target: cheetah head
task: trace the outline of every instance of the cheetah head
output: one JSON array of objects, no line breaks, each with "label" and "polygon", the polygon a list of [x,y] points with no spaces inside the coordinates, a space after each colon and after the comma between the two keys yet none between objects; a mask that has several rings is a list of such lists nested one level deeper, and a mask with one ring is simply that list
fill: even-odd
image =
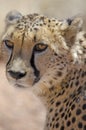
[{"label": "cheetah head", "polygon": [[7,57],[6,71],[7,79],[15,86],[27,88],[33,88],[37,89],[39,87],[46,89],[51,88],[51,86],[56,86],[56,84],[59,84],[66,74],[69,66],[72,59],[72,57],[70,53],[70,49],[74,42],[76,35],[80,30],[82,21],[78,18],[62,20],[58,20],[55,18],[49,18],[42,15],[37,14],[33,14],[25,16],[23,16],[18,12],[14,11],[7,14],[5,22],[6,22],[6,27],[3,35],[2,42],[2,49],[4,53],[5,51],[5,57]]}]

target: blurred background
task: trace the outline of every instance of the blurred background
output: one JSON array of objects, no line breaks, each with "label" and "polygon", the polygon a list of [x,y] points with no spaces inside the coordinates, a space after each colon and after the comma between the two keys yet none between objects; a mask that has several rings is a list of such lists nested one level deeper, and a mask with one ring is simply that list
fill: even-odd
[{"label": "blurred background", "polygon": [[[44,120],[45,122],[45,116],[46,114],[44,106],[41,104],[40,100],[36,97],[30,92],[27,91],[27,90],[15,88],[10,85],[9,84],[5,76],[5,66],[3,62],[1,60],[0,63],[0,130],[43,130]],[[52,17],[56,17],[59,19],[68,18],[77,15],[82,15],[84,22],[84,31],[86,28],[86,0],[13,0],[15,1],[9,0],[0,0],[0,35],[1,35],[4,29],[4,21],[6,14],[10,11],[15,9],[22,13],[24,16],[24,14],[35,13],[39,13]]]}]

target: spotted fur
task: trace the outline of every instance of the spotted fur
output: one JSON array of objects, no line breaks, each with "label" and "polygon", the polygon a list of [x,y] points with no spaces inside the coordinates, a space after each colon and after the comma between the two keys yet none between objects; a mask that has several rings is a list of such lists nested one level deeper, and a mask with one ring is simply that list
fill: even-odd
[{"label": "spotted fur", "polygon": [[20,13],[16,12],[12,12],[7,15],[6,20],[6,26],[5,31],[3,35],[2,42],[2,49],[5,53],[7,57],[6,74],[9,81],[15,86],[26,88],[30,88],[27,91],[30,89],[40,98],[45,105],[47,113],[46,121],[44,130],[81,130],[86,130],[86,64],[86,32],[82,31],[82,20],[79,18],[75,18],[63,20],[58,20],[55,18],[49,18],[45,16],[37,14],[31,14],[23,17]]}]

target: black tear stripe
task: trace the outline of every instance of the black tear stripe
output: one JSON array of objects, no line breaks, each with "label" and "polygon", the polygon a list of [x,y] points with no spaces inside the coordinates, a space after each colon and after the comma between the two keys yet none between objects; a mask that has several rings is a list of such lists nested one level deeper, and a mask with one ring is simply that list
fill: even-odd
[{"label": "black tear stripe", "polygon": [[6,67],[7,67],[11,60],[13,55],[13,50],[12,48],[11,52],[12,50],[11,55],[6,65]]},{"label": "black tear stripe", "polygon": [[35,82],[37,82],[39,79],[40,71],[36,68],[35,63],[35,59],[34,61],[35,57],[35,54],[34,49],[33,51],[30,62],[33,69],[34,69],[34,73],[36,77],[37,78]]}]

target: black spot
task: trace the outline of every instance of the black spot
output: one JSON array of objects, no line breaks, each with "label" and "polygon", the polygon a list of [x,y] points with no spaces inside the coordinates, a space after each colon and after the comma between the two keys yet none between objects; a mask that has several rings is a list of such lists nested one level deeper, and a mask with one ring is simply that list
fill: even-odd
[{"label": "black spot", "polygon": [[75,85],[78,86],[79,85],[79,81],[76,81]]},{"label": "black spot", "polygon": [[86,104],[83,104],[82,108],[84,109],[82,110],[86,110]]},{"label": "black spot", "polygon": [[36,36],[34,36],[34,42],[36,42]]},{"label": "black spot", "polygon": [[53,121],[56,119],[53,117],[52,120]]},{"label": "black spot", "polygon": [[69,87],[69,83],[65,83],[65,87],[68,88]]},{"label": "black spot", "polygon": [[78,123],[78,128],[82,128],[83,126],[81,122]]},{"label": "black spot", "polygon": [[82,72],[82,76],[81,74],[82,77],[86,76],[86,72]]},{"label": "black spot", "polygon": [[62,102],[56,102],[56,106],[58,107],[61,103]]},{"label": "black spot", "polygon": [[65,117],[65,120],[67,120],[68,116],[67,118],[67,114]]},{"label": "black spot", "polygon": [[67,102],[68,99],[66,99],[65,98],[64,103]]},{"label": "black spot", "polygon": [[58,56],[58,54],[56,53],[53,54],[56,56]]},{"label": "black spot", "polygon": [[69,114],[69,117],[71,117],[71,111]]},{"label": "black spot", "polygon": [[72,87],[73,86],[73,82],[71,82],[70,87]]},{"label": "black spot", "polygon": [[53,110],[51,107],[49,112],[52,112]]},{"label": "black spot", "polygon": [[79,39],[79,40],[80,45],[83,41],[82,39]]},{"label": "black spot", "polygon": [[85,122],[86,120],[86,115],[83,115],[82,118]]},{"label": "black spot", "polygon": [[42,26],[42,24],[39,25]]},{"label": "black spot", "polygon": [[67,124],[66,124],[68,128],[71,124],[71,122],[69,121],[67,121]]},{"label": "black spot", "polygon": [[84,130],[86,130],[86,125],[84,125]]},{"label": "black spot", "polygon": [[57,117],[58,113],[55,113],[55,117]]},{"label": "black spot", "polygon": [[60,117],[56,118],[56,121],[60,120],[59,119],[59,118]]},{"label": "black spot", "polygon": [[72,117],[72,123],[75,123],[76,119],[75,117]]},{"label": "black spot", "polygon": [[78,93],[80,93],[83,87],[81,86],[77,89]]},{"label": "black spot", "polygon": [[50,123],[50,128],[52,125],[52,123]]},{"label": "black spot", "polygon": [[52,86],[48,89],[51,91],[55,90],[54,89],[54,86]]},{"label": "black spot", "polygon": [[37,31],[39,29],[35,27],[34,30]]},{"label": "black spot", "polygon": [[62,76],[62,72],[61,71],[57,71],[57,76]]},{"label": "black spot", "polygon": [[77,109],[76,111],[76,115],[80,115],[81,113],[81,109]]},{"label": "black spot", "polygon": [[60,112],[64,111],[63,110],[63,107],[61,107],[59,111]]},{"label": "black spot", "polygon": [[49,18],[48,22],[50,23],[51,21]]},{"label": "black spot", "polygon": [[55,24],[58,25],[58,23]]},{"label": "black spot", "polygon": [[64,130],[64,126],[61,126],[60,130]]},{"label": "black spot", "polygon": [[65,114],[66,113],[62,113],[61,116],[61,118],[63,118]]},{"label": "black spot", "polygon": [[75,106],[75,105],[74,103],[71,107],[71,110],[74,110]]},{"label": "black spot", "polygon": [[59,127],[59,123],[56,123],[55,127],[56,126],[57,129]]}]

